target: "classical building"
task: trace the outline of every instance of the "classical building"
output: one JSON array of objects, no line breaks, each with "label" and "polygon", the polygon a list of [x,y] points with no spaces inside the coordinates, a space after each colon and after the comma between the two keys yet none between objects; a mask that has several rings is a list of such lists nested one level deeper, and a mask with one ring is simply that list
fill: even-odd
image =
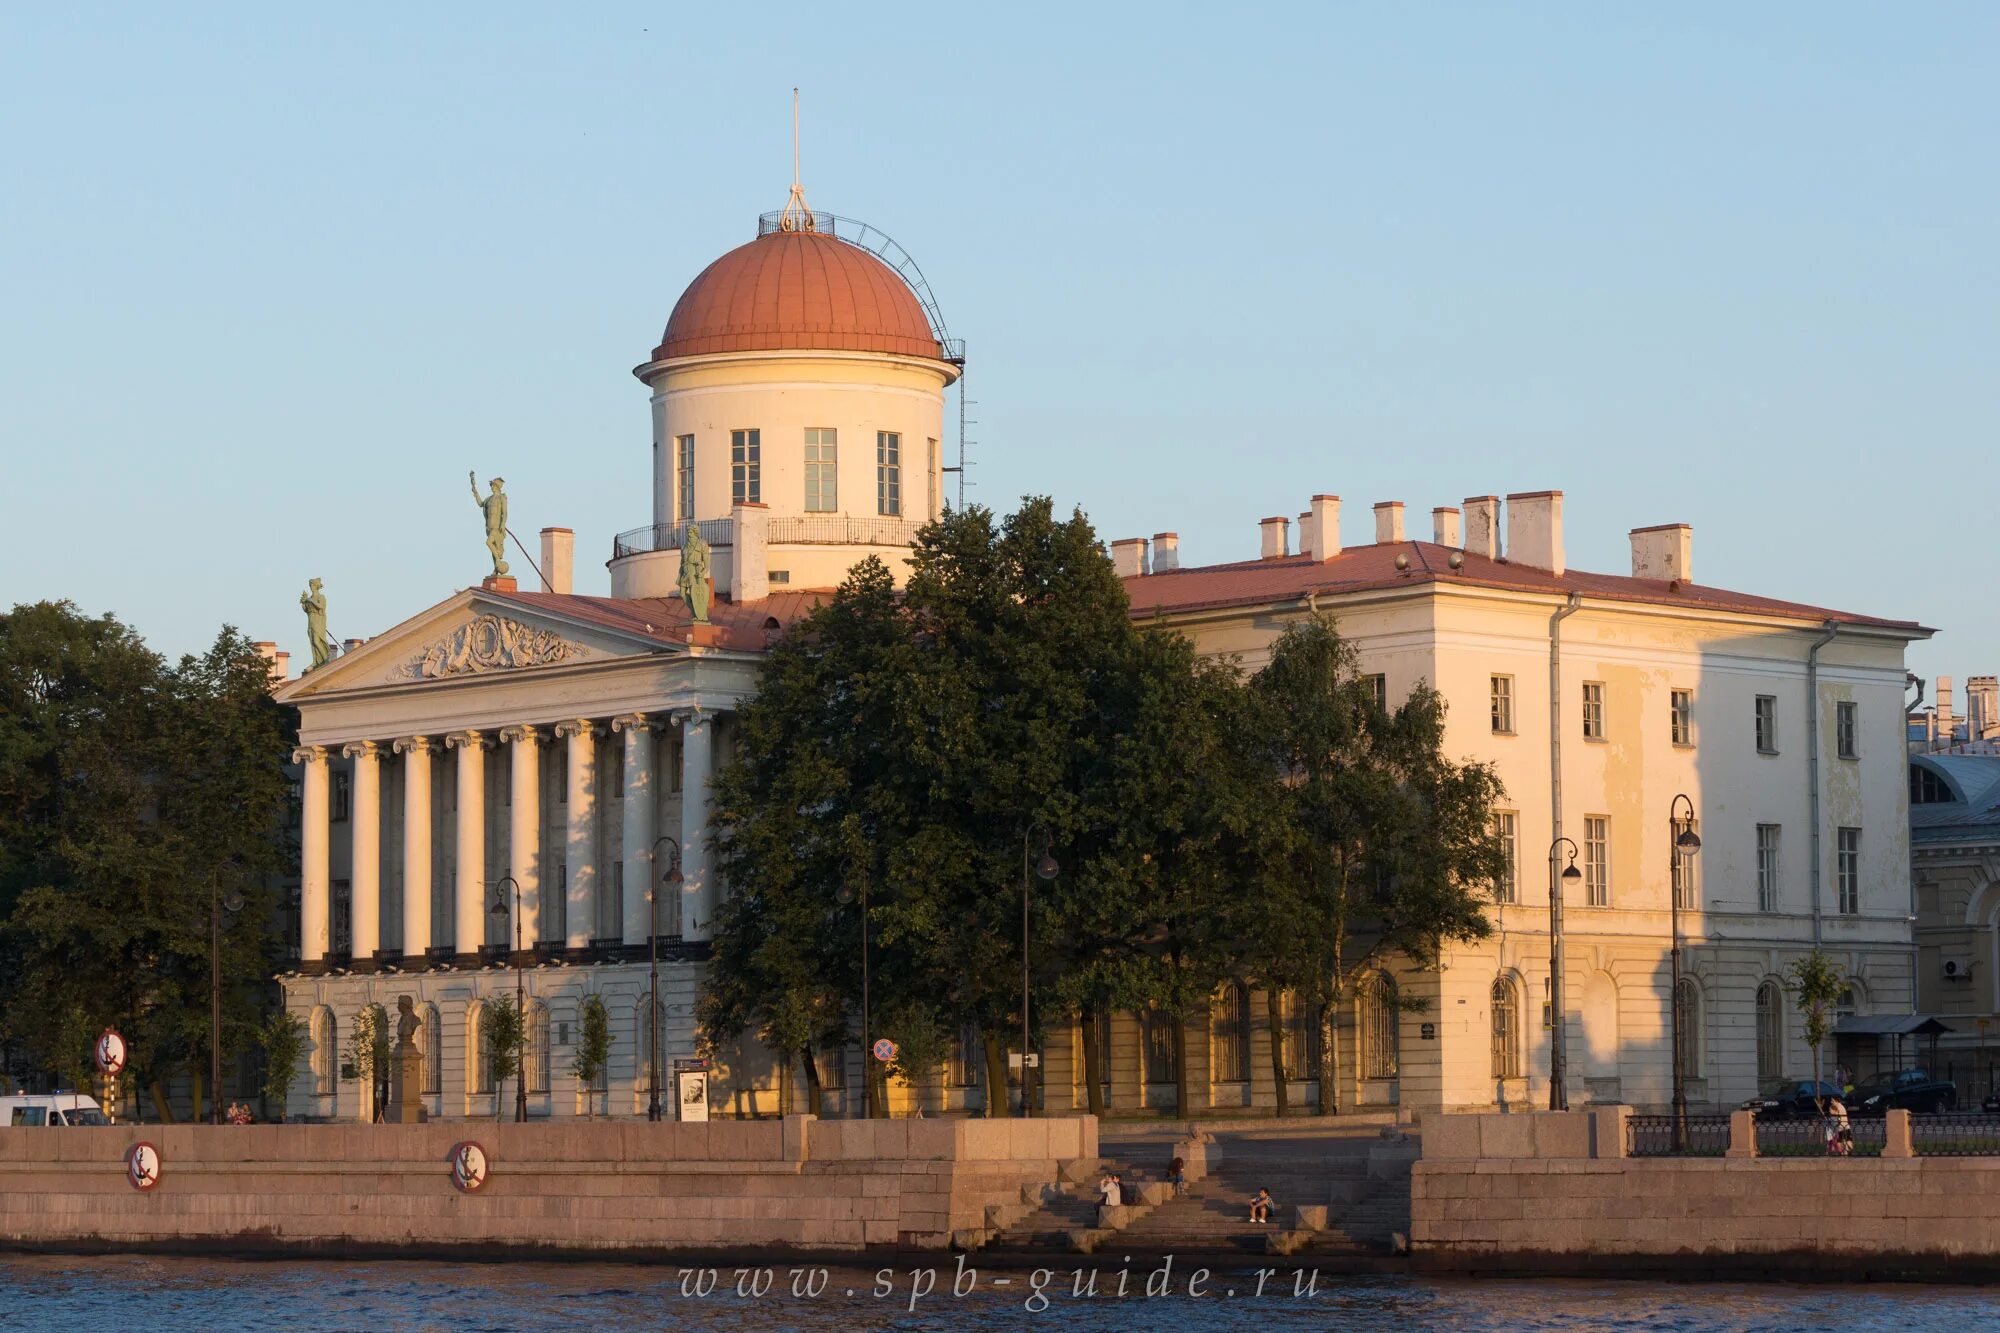
[{"label": "classical building", "polygon": [[1962,1105],[2000,1091],[2000,748],[1989,746],[1983,753],[1914,754],[1909,762],[1918,980],[1917,1009],[1951,1029],[1937,1042],[1938,1073],[1959,1083]]},{"label": "classical building", "polygon": [[[943,506],[943,396],[962,363],[906,257],[795,203],[692,282],[637,376],[652,391],[650,521],[612,544],[609,598],[574,593],[570,532],[542,531],[539,591],[490,576],[281,687],[301,716],[300,962],[283,984],[314,1048],[292,1114],[354,1117],[367,1096],[340,1067],[358,1013],[413,997],[432,1115],[495,1115],[500,1095],[481,1055],[484,1006],[521,986],[528,1004],[530,1111],[542,1116],[643,1109],[649,1022],[668,1061],[694,1053],[693,1003],[721,886],[707,848],[708,792],[764,649],[866,553],[901,569],[916,529]],[[1562,494],[1542,491],[1436,510],[1431,541],[1406,535],[1401,504],[1375,505],[1375,541],[1343,548],[1337,498],[1314,497],[1294,549],[1286,518],[1265,520],[1257,560],[1180,569],[1172,534],[1111,545],[1137,618],[1163,617],[1206,652],[1233,654],[1254,670],[1284,625],[1315,607],[1335,613],[1389,703],[1426,679],[1450,701],[1449,751],[1496,764],[1508,792],[1501,824],[1512,866],[1495,893],[1496,936],[1425,973],[1390,962],[1338,1021],[1344,1104],[1454,1107],[1544,1101],[1552,1033],[1565,1033],[1572,1099],[1665,1104],[1670,1084],[1669,893],[1682,894],[1684,1054],[1692,1102],[1726,1105],[1809,1058],[1780,980],[1787,962],[1820,942],[1850,974],[1857,1011],[1908,1011],[1913,992],[1903,694],[1905,645],[1930,632],[1915,625],[1732,593],[1693,582],[1690,530],[1679,524],[1633,531],[1630,575],[1588,574],[1565,566]],[[1044,1051],[1049,1109],[1083,1105],[1081,1043],[1103,1043],[1112,1114],[1172,1109],[1172,1033],[1144,1015],[1119,1015],[1090,1032],[1056,1033]],[[1263,997],[1230,984],[1190,1035],[1192,1113],[1269,1106],[1274,1088]],[[776,1111],[781,1074],[754,1044],[724,1056],[709,1087],[718,1114]],[[1550,847],[1570,838],[1581,878],[1568,897],[1564,1005],[1548,1006]],[[569,1076],[587,996],[612,1015],[612,1063],[595,1090]],[[980,1060],[968,1049],[929,1087],[896,1093],[938,1111],[980,1105]],[[714,584],[712,624],[697,624],[677,591],[684,552],[704,544]],[[1670,870],[1670,808],[1685,793],[1703,846],[1687,871]],[[859,1092],[858,1051],[825,1069],[830,1113]],[[1281,996],[1287,1063],[1304,1072],[1303,1026]],[[649,1008],[649,957],[658,952],[661,1006]]]}]

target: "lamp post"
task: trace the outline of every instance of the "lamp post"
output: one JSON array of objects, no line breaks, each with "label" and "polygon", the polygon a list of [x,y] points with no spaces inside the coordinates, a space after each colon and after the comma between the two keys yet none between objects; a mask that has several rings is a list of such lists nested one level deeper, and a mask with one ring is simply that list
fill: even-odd
[{"label": "lamp post", "polygon": [[[874,1118],[874,1058],[872,1047],[870,1000],[870,930],[867,877],[863,874],[859,879],[858,899],[861,918],[861,994],[862,1070],[864,1077],[863,1118]],[[836,892],[836,900],[843,906],[855,902],[858,893],[852,883],[844,882]]]},{"label": "lamp post", "polygon": [[516,1122],[524,1122],[528,1119],[525,1083],[530,1042],[524,1005],[524,962],[521,946],[521,888],[519,882],[510,874],[493,881],[495,896],[490,909],[491,915],[501,918],[508,917],[510,906],[504,889],[512,885],[513,949],[516,978],[515,1016],[519,1038],[517,1074]]},{"label": "lamp post", "polygon": [[211,876],[211,1124],[220,1125],[223,1121],[221,1087],[221,1007],[220,948],[224,912],[232,916],[243,907],[243,898],[233,890],[225,899],[219,888],[220,871]]},{"label": "lamp post", "polygon": [[1033,1118],[1033,1103],[1029,1061],[1031,1050],[1030,1005],[1030,877],[1031,843],[1040,832],[1041,855],[1032,865],[1033,875],[1047,883],[1059,873],[1060,866],[1050,852],[1048,835],[1036,824],[1023,833],[1022,888],[1022,936],[1023,968],[1022,1027],[1023,1038],[1021,1092],[1023,1118]]},{"label": "lamp post", "polygon": [[[656,1122],[662,1118],[660,1099],[658,966],[657,945],[660,932],[658,916],[658,886],[649,884],[649,997],[648,1020],[649,1075],[648,1120]],[[684,884],[684,877],[680,868],[681,850],[679,842],[669,835],[662,835],[655,840],[652,849],[653,862],[657,864],[660,845],[665,844],[672,848],[668,871],[660,877],[659,884]]]},{"label": "lamp post", "polygon": [[[1672,1049],[1672,1104],[1674,1149],[1684,1153],[1688,1146],[1681,1004],[1681,928],[1680,919],[1682,890],[1691,870],[1690,858],[1701,848],[1701,841],[1693,828],[1695,812],[1691,799],[1686,794],[1677,794],[1670,806],[1669,831],[1670,838],[1671,956],[1671,983],[1670,1006]],[[1682,824],[1678,816],[1683,802],[1687,808],[1686,824]]]},{"label": "lamp post", "polygon": [[[1577,845],[1568,837],[1558,837],[1552,842],[1549,852],[1549,910],[1551,945],[1550,1008],[1551,1047],[1550,1060],[1550,1111],[1566,1111],[1568,1107],[1566,1088],[1566,1014],[1563,990],[1564,963],[1563,940],[1563,888],[1583,878],[1575,865],[1578,854]],[[1569,863],[1557,874],[1557,853],[1566,846]]]}]

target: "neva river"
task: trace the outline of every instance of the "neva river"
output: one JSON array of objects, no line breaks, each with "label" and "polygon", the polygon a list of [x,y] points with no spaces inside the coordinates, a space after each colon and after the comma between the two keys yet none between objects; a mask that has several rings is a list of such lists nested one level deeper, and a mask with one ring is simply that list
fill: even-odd
[{"label": "neva river", "polygon": [[[904,1265],[887,1274],[877,1269],[716,1268],[708,1295],[694,1293],[712,1279],[706,1270],[614,1265],[255,1262],[129,1257],[0,1257],[0,1329],[71,1330],[144,1329],[148,1333],[264,1328],[367,1330],[503,1330],[666,1327],[742,1330],[902,1329],[915,1330],[1015,1329],[1038,1324],[1062,1329],[1157,1333],[1208,1328],[1387,1330],[1828,1330],[1964,1329],[2000,1326],[2000,1289],[1881,1286],[1861,1287],[1553,1281],[1438,1281],[1400,1277],[1318,1278],[1316,1291],[1294,1293],[1295,1273],[1284,1260],[1258,1296],[1254,1271],[1213,1272],[1187,1295],[1195,1270],[1177,1260],[1170,1277],[1174,1295],[1147,1298],[1146,1283],[1158,1279],[1158,1260],[1099,1266],[1096,1297],[1075,1295],[1076,1269],[1052,1265],[1046,1280],[1024,1269],[957,1269],[955,1257],[927,1278]],[[1114,1295],[1122,1274],[1128,1295]]]}]

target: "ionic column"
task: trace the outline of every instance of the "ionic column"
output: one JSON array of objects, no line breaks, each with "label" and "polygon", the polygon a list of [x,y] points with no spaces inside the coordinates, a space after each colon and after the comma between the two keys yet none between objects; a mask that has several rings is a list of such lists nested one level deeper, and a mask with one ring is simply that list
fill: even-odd
[{"label": "ionic column", "polygon": [[595,928],[596,881],[595,868],[595,789],[593,779],[594,740],[599,726],[586,718],[556,724],[556,735],[568,739],[567,784],[568,801],[565,852],[567,887],[565,906],[566,946],[572,949],[588,948]]},{"label": "ionic column", "polygon": [[540,910],[539,905],[541,846],[539,767],[540,729],[529,724],[504,728],[499,735],[510,746],[510,872],[520,886],[519,902],[521,919],[507,938],[510,949],[517,938],[523,949],[532,949],[539,941]]},{"label": "ionic column", "polygon": [[449,734],[446,744],[458,751],[457,786],[455,928],[454,952],[460,955],[477,954],[485,940],[485,847],[484,754],[490,743],[477,730]]},{"label": "ionic column", "polygon": [[301,746],[293,752],[293,762],[302,765],[301,886],[301,960],[306,963],[323,962],[329,946],[330,928],[329,865],[328,751],[320,746]]},{"label": "ionic column", "polygon": [[653,777],[655,756],[654,721],[644,714],[631,714],[612,719],[613,730],[623,732],[625,739],[623,770],[623,907],[622,938],[625,945],[644,945],[652,932],[653,906],[649,897],[659,889],[654,872],[652,852],[656,836],[656,797]]},{"label": "ionic column", "polygon": [[681,864],[684,879],[681,901],[683,939],[706,940],[712,938],[712,921],[717,902],[717,886],[708,865],[706,838],[712,800],[709,784],[712,766],[712,714],[698,708],[675,714],[683,726]]},{"label": "ionic column", "polygon": [[345,744],[341,753],[353,762],[351,814],[351,864],[350,873],[352,958],[357,961],[372,961],[380,946],[380,818],[379,747],[375,742],[364,741]]},{"label": "ionic column", "polygon": [[436,744],[430,737],[415,736],[397,739],[392,747],[403,756],[404,774],[402,940],[402,951],[406,958],[422,958],[431,946],[432,872],[431,816],[432,812],[431,758]]}]

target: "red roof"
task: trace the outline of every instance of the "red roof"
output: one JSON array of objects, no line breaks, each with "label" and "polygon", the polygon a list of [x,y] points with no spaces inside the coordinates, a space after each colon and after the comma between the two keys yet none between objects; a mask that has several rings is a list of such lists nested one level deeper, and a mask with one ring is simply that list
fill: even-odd
[{"label": "red roof", "polygon": [[[556,593],[482,590],[482,595],[517,602],[523,606],[655,640],[665,647],[685,646],[693,616],[679,598],[620,599]],[[832,596],[829,590],[790,590],[738,605],[718,598],[710,607],[710,622],[720,631],[721,647],[760,652],[779,635]]]},{"label": "red roof", "polygon": [[824,233],[773,231],[721,256],[694,279],[675,306],[653,360],[731,352],[778,350],[839,350],[879,352],[938,359],[944,358],[925,311],[910,286],[888,265],[868,251]]},{"label": "red roof", "polygon": [[[1570,570],[1561,575],[1425,542],[1409,541],[1346,548],[1324,564],[1299,556],[1183,569],[1123,579],[1135,617],[1299,600],[1312,593],[1334,595],[1426,584],[1446,584],[1558,595],[1574,592],[1589,598],[1792,619],[1904,630],[1923,636],[1933,632],[1911,621],[1890,620],[1691,584]],[[1463,554],[1462,568],[1453,571],[1448,562],[1453,554]],[[1408,557],[1409,569],[1397,570],[1394,560],[1400,554]]]}]

